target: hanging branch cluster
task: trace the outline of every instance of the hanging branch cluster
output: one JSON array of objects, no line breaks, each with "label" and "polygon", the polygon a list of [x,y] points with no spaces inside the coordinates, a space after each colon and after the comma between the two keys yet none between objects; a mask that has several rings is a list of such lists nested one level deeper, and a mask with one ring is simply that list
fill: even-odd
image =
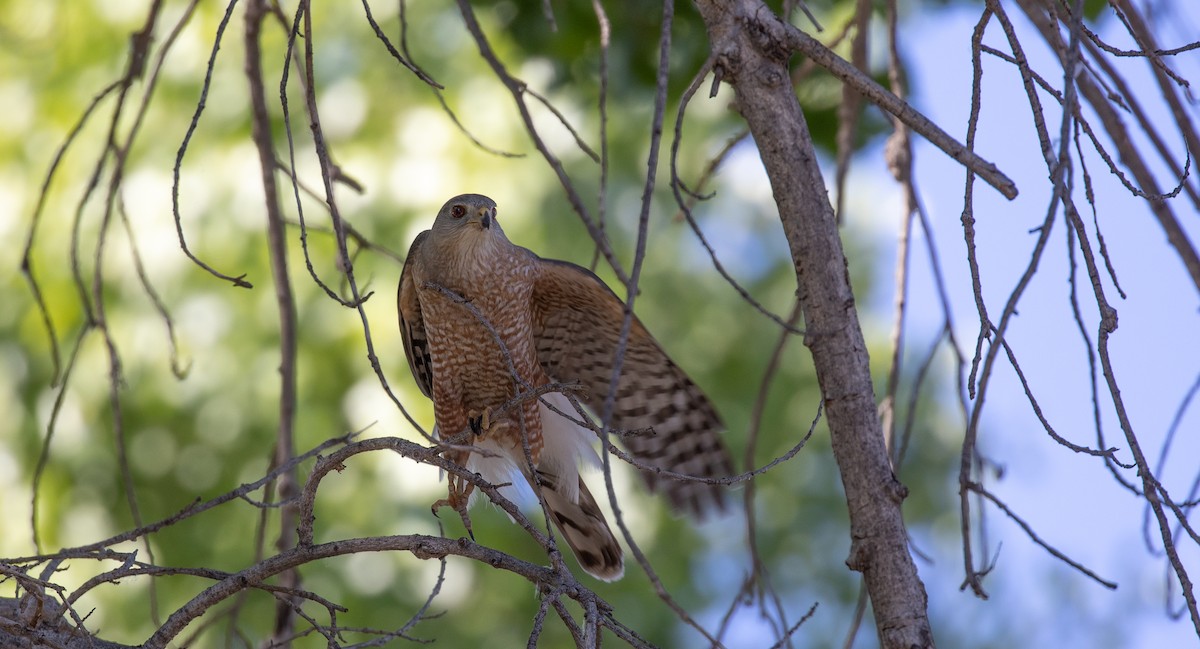
[{"label": "hanging branch cluster", "polygon": [[[1029,526],[982,484],[982,459],[978,450],[982,407],[1001,354],[1016,373],[1033,410],[1049,436],[1062,447],[1101,460],[1119,484],[1145,500],[1194,627],[1200,634],[1200,617],[1191,580],[1176,548],[1180,530],[1191,543],[1200,544],[1200,538],[1188,520],[1191,503],[1172,497],[1160,480],[1160,467],[1152,467],[1123,398],[1108,343],[1117,329],[1117,311],[1109,299],[1110,288],[1124,297],[1104,241],[1093,186],[1096,181],[1086,165],[1085,150],[1096,153],[1130,192],[1144,199],[1196,289],[1200,291],[1196,250],[1184,234],[1170,199],[1182,193],[1194,208],[1200,208],[1200,195],[1190,171],[1193,157],[1200,153],[1196,128],[1180,107],[1189,84],[1172,71],[1167,58],[1197,45],[1161,51],[1137,8],[1128,2],[1114,1],[1111,6],[1139,50],[1121,53],[1083,25],[1082,3],[1021,0],[1016,5],[1056,55],[1063,87],[1057,90],[1047,77],[1032,68],[1004,4],[989,0],[977,25],[973,42],[975,86],[968,142],[978,127],[982,60],[987,54],[1015,67],[1021,77],[1052,187],[1052,197],[1027,266],[996,320],[989,312],[983,293],[984,277],[977,259],[972,186],[973,176],[968,174],[963,220],[980,326],[965,386],[974,402],[969,412],[960,473],[964,558],[967,574],[964,586],[985,597],[981,579],[992,567],[976,563],[973,552],[970,495],[974,494],[998,507],[1049,552],[1109,588],[1117,587],[1046,543]],[[1071,306],[1090,369],[1096,443],[1094,448],[1067,441],[1044,415],[1018,360],[1018,354],[1005,338],[1021,300],[1044,256],[1051,232],[1059,220],[1067,230]],[[1110,58],[1119,55],[1145,57],[1162,92],[1159,98],[1177,118],[1174,125],[1185,146],[1181,161],[1165,143],[1172,137],[1147,118],[1141,99],[1133,94]],[[1107,409],[1116,415],[1126,448],[1120,450],[1106,441],[1100,413]],[[1097,323],[1094,340],[1085,323],[1080,284],[1089,289]],[[1176,175],[1177,184],[1164,192],[1149,166],[1162,163]],[[1129,114],[1150,143],[1150,151],[1142,150],[1120,114]],[[1051,114],[1041,102],[1048,95],[1058,104],[1059,126],[1056,133],[1050,129]],[[1003,35],[1004,49],[983,43],[989,27]],[[1075,189],[1082,181],[1091,227],[1083,218]],[[1081,258],[1086,279],[1081,282],[1078,273]],[[1090,121],[1089,114],[1100,117],[1099,129]]]}]

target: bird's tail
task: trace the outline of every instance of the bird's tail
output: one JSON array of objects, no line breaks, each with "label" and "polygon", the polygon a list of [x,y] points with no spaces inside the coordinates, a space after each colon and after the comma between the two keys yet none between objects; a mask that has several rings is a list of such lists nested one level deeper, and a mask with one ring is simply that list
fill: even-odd
[{"label": "bird's tail", "polygon": [[573,552],[584,571],[596,578],[607,582],[614,581],[624,576],[623,553],[602,512],[581,478],[576,477],[578,484],[576,494],[571,494],[555,474],[539,469],[538,476],[542,491],[550,516]]}]

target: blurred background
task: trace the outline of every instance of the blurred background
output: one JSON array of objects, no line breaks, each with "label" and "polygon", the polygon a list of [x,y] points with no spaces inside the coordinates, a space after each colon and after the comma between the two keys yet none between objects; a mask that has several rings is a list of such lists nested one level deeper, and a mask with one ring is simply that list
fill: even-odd
[{"label": "blurred background", "polygon": [[[123,367],[120,401],[132,485],[143,521],[153,521],[257,479],[269,469],[278,413],[278,321],[267,258],[259,161],[250,138],[240,7],[234,13],[214,66],[207,105],[182,162],[178,192],[183,231],[194,254],[223,273],[247,276],[254,289],[234,288],[196,267],[181,252],[172,213],[173,166],[195,108],[224,5],[200,2],[167,56],[129,161],[119,202],[128,218],[102,226],[107,179],[84,201],[113,116],[112,98],[102,101],[63,157],[45,198],[30,256],[70,379],[56,387],[51,338],[19,268],[47,170],[93,98],[126,70],[129,35],[142,27],[149,1],[0,2],[0,236],[0,371],[0,557],[21,557],[96,542],[133,527],[114,431],[106,342],[93,331],[80,338],[98,267],[107,316]],[[985,578],[986,602],[963,590],[957,468],[963,432],[952,354],[943,347],[917,405],[907,455],[898,473],[911,492],[904,509],[939,644],[948,647],[1194,647],[1196,632],[1179,611],[1179,586],[1167,573],[1155,527],[1143,528],[1144,503],[1117,485],[1100,460],[1068,451],[1045,436],[1011,368],[998,369],[980,432],[987,484],[1047,542],[1120,587],[1112,592],[1050,556],[993,506],[982,509],[995,569]],[[374,247],[351,246],[375,349],[395,395],[423,426],[432,427],[432,409],[411,380],[397,329],[394,294],[406,248],[450,195],[471,191],[493,196],[510,239],[545,256],[592,264],[595,247],[552,172],[534,149],[506,88],[495,79],[450,3],[414,2],[406,6],[406,42],[416,62],[440,82],[459,129],[428,86],[395,63],[354,3],[316,3],[313,19],[318,102],[333,158],[363,191],[337,187],[340,212]],[[740,464],[756,397],[780,331],[724,281],[673,203],[666,158],[660,163],[637,314],[713,401],[729,427],[727,440]],[[1147,454],[1156,459],[1200,369],[1196,292],[1148,211],[1089,153],[1102,231],[1124,292],[1113,350],[1124,396]],[[844,496],[822,423],[803,452],[757,480],[758,545],[789,622],[819,606],[794,637],[797,646],[839,646],[850,629],[859,579],[843,565],[849,548]],[[382,389],[368,362],[359,314],[330,300],[305,271],[298,228],[291,228],[289,256],[299,315],[298,451],[351,431],[421,440]],[[1051,193],[1018,75],[1011,65],[987,58],[978,151],[1015,179],[1022,194],[1012,203],[980,184],[976,197],[984,297],[998,314],[1027,262]],[[733,603],[751,566],[740,489],[728,514],[697,524],[674,515],[619,465],[614,476],[627,521],[667,588],[704,626],[715,630]],[[599,27],[586,3],[552,3],[557,30],[550,30],[540,2],[507,0],[474,5],[499,59],[560,111],[593,149],[599,149]],[[606,229],[623,264],[632,260],[652,115],[660,12],[625,0],[604,4],[610,19]],[[1079,444],[1097,445],[1085,346],[1071,314],[1065,230],[1060,223],[1008,338],[1056,432]],[[734,145],[695,215],[722,265],[767,309],[785,318],[792,311],[795,275],[754,142]],[[904,202],[881,157],[890,122],[866,110],[844,199],[844,241],[881,394],[891,350],[896,243]],[[360,455],[324,482],[317,507],[317,540],[439,531],[428,506],[446,492],[435,469],[379,453]],[[903,2],[899,38],[913,104],[961,141],[970,107],[970,37],[982,8],[975,2]],[[536,592],[518,577],[451,558],[433,613],[410,633],[449,646],[523,646],[538,607]],[[437,581],[439,564],[396,553],[355,555],[304,566],[303,586],[347,607],[342,625],[394,628],[414,614]],[[963,169],[915,138],[916,180],[945,273],[957,337],[969,358],[978,330],[962,234]],[[236,501],[150,536],[158,564],[236,571],[254,562],[260,510]],[[104,639],[137,645],[155,628],[152,598],[160,616],[180,606],[209,583],[178,575],[156,581],[129,580],[91,590],[78,606]],[[806,349],[793,339],[771,384],[752,464],[760,466],[798,443],[815,417],[819,396]],[[678,162],[680,176],[691,185],[741,128],[727,86],[709,99],[706,82],[687,112]],[[632,565],[621,582],[594,585],[626,624],[659,646],[704,646],[702,636],[678,622]],[[917,365],[943,326],[922,234],[914,242],[898,421],[906,417]],[[192,647],[253,646],[269,633],[274,600],[252,592],[234,616],[217,610]],[[707,36],[693,6],[677,7],[664,156],[679,96],[707,55]],[[538,130],[595,212],[601,170],[548,109],[533,106]],[[1184,410],[1159,476],[1181,501],[1197,477],[1199,415]],[[840,83],[817,72],[799,90],[811,127],[831,171]],[[542,564],[545,555],[495,508],[479,506],[472,515],[477,541]],[[335,249],[320,202],[301,194],[314,272],[340,288]],[[1185,2],[1144,4],[1165,46],[1183,45],[1200,33],[1200,9]],[[322,186],[294,75],[288,90],[299,177],[311,189]],[[724,641],[731,647],[769,647],[777,635],[755,606],[735,607]],[[1144,59],[1119,61],[1168,134],[1176,134]],[[263,36],[269,100],[277,96],[287,29],[272,21]],[[830,41],[853,12],[853,2],[810,2]],[[1090,2],[1091,27],[1120,47],[1134,47],[1110,12]],[[174,358],[165,322],[138,277],[132,246],[173,321],[179,350]],[[1058,86],[1051,57],[1027,24],[1016,20],[1032,61]],[[72,589],[113,564],[76,561],[54,579]],[[393,43],[402,40],[398,5],[375,2],[372,13]],[[887,46],[881,6],[871,45],[871,71],[884,78]],[[159,45],[189,6],[167,0],[156,32]],[[1106,440],[1130,458],[1110,405],[1100,402]],[[1200,55],[1191,50],[1169,61],[1187,79],[1200,79]],[[540,646],[565,646],[571,636],[551,620]],[[1195,212],[1176,200],[1190,239],[1200,236]],[[288,158],[278,100],[274,108],[277,153]],[[869,615],[853,647],[877,646]],[[1094,341],[1097,317],[1083,300],[1084,321]],[[290,187],[281,184],[288,218],[297,218]],[[461,523],[443,515],[447,536],[463,535]],[[1186,546],[1185,565],[1200,566],[1200,551]],[[984,41],[1005,49],[994,24]],[[1167,145],[1183,160],[1185,148],[1176,135]],[[32,531],[35,474],[38,548]],[[137,101],[120,118],[127,133]],[[616,285],[603,262],[596,272]]]}]

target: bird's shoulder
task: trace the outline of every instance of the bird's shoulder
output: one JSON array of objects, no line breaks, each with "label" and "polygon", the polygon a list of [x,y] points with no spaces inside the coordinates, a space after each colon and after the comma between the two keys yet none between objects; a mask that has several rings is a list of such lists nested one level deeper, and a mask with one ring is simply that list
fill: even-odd
[{"label": "bird's shoulder", "polygon": [[425,245],[431,230],[424,230],[417,235],[413,240],[406,256],[402,271],[402,277],[409,275],[413,269],[424,264],[424,253]]}]

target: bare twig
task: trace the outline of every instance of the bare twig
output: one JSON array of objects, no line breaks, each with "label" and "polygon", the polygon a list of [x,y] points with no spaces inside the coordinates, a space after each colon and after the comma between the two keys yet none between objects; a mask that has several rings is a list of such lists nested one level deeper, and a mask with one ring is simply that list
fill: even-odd
[{"label": "bare twig", "polygon": [[408,535],[345,539],[316,545],[302,545],[280,553],[226,578],[204,590],[174,612],[142,645],[145,649],[163,649],[190,624],[213,606],[248,587],[307,563],[327,558],[363,552],[404,551],[422,559],[439,559],[449,556],[462,556],[520,576],[533,583],[552,587],[561,586],[565,595],[577,599],[593,599],[597,597],[577,583],[565,582],[562,574],[474,543],[465,538],[451,539],[414,534]]},{"label": "bare twig", "polygon": [[1052,555],[1107,588],[1114,591],[1118,585],[1111,581],[1103,579],[1081,564],[1071,559],[1045,541],[1040,538],[1028,523],[1015,514],[1006,504],[989,491],[985,489],[979,483],[969,483],[967,488],[981,495],[1000,509],[1024,531],[1029,538]]},{"label": "bare twig", "polygon": [[196,107],[187,131],[178,150],[173,170],[172,199],[172,211],[181,248],[191,261],[217,278],[230,282],[235,286],[245,288],[253,288],[252,284],[244,279],[246,274],[235,277],[221,273],[201,260],[193,254],[187,244],[183,229],[179,197],[182,162],[205,107],[220,44],[224,33],[238,0],[229,0],[224,15],[219,23],[206,69],[205,77]]},{"label": "bare twig", "polygon": [[[248,0],[244,31],[245,67],[251,103],[251,132],[259,157],[267,225],[268,249],[279,319],[280,345],[280,382],[279,415],[275,444],[273,465],[285,465],[295,454],[294,425],[297,407],[297,349],[296,304],[288,271],[286,225],[280,207],[280,200],[275,177],[275,155],[263,78],[260,47],[261,29],[266,8],[265,0]],[[297,511],[294,506],[284,506],[280,514],[280,532],[275,546],[282,552],[294,546]],[[292,634],[294,614],[289,598],[283,597],[278,600],[273,638],[277,641]],[[294,470],[281,473],[278,490],[282,501],[294,499],[297,489],[297,479]],[[298,588],[300,575],[294,569],[283,572],[282,583],[286,588]]]},{"label": "bare twig", "polygon": [[[708,253],[714,267],[746,303],[788,332],[794,334],[805,333],[796,327],[796,320],[786,321],[769,310],[750,294],[725,268],[718,259],[715,251],[703,234],[692,213],[691,204],[682,196],[685,191],[694,199],[697,195],[687,188],[679,177],[677,167],[679,150],[682,142],[682,129],[685,112],[689,102],[705,77],[713,68],[714,59],[710,58],[701,67],[682,96],[677,113],[673,140],[670,154],[671,186],[677,205],[698,240]],[[732,138],[723,151],[728,152],[735,142]],[[714,171],[720,156],[710,163],[710,169]]]},{"label": "bare twig", "polygon": [[955,160],[971,170],[1007,198],[1012,199],[1017,196],[1017,189],[1014,183],[991,163],[982,159],[968,146],[964,146],[919,112],[813,38],[796,28],[772,19],[759,20],[758,26],[795,50],[809,57],[828,70],[837,78],[850,85],[867,99],[892,114]]},{"label": "bare twig", "polygon": [[538,150],[557,176],[574,210],[581,218],[600,251],[620,281],[628,283],[628,276],[613,252],[605,234],[583,203],[582,199],[558,157],[551,152],[537,131],[527,104],[524,98],[527,88],[524,82],[512,76],[497,57],[481,27],[468,0],[457,0],[465,25],[477,44],[481,56],[489,65],[498,79],[503,83],[513,97],[527,132]]}]

